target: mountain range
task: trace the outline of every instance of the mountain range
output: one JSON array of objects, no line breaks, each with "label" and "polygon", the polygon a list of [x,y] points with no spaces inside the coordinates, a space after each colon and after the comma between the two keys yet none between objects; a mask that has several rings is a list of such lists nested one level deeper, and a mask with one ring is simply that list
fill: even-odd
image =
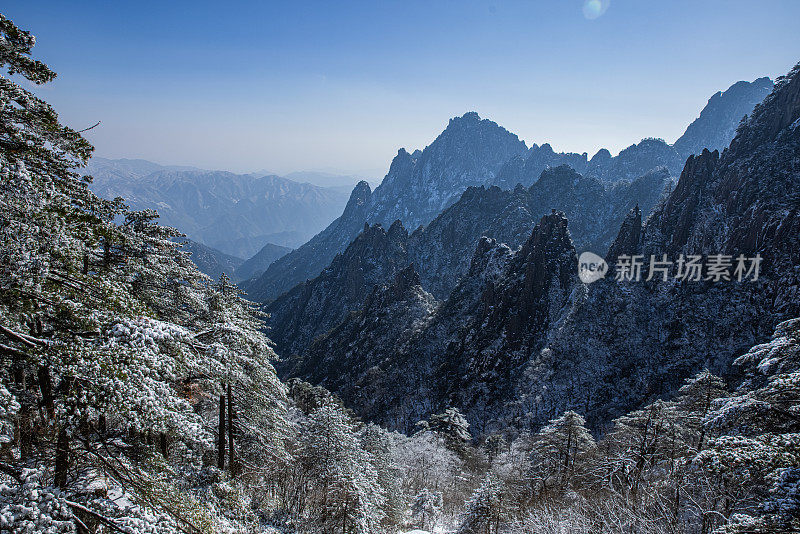
[{"label": "mountain range", "polygon": [[315,341],[289,372],[333,390],[359,415],[408,432],[418,420],[447,406],[456,406],[465,412],[477,435],[508,426],[533,429],[565,409],[580,409],[595,428],[643,401],[673,392],[684,378],[706,366],[720,375],[729,373],[731,361],[753,343],[768,338],[771,325],[800,311],[797,249],[800,230],[797,160],[800,148],[800,73],[792,77],[780,81],[774,93],[754,111],[723,155],[706,150],[688,159],[676,188],[643,224],[641,209],[632,209],[612,249],[631,254],[677,257],[682,254],[763,256],[763,268],[758,282],[675,281],[626,282],[608,278],[587,286],[577,279],[577,255],[568,228],[568,219],[561,212],[544,215],[518,251],[487,237],[478,242],[468,272],[444,302],[439,303],[423,287],[420,276],[410,266],[373,290],[362,308]]},{"label": "mountain range", "polygon": [[[457,118],[424,150],[399,150],[384,180],[374,191],[363,181],[356,184],[339,218],[296,250],[270,249],[248,262],[220,255],[212,263],[209,250],[195,246],[195,255],[207,271],[231,269],[251,298],[264,303],[271,337],[281,358],[275,365],[284,377],[298,377],[330,389],[361,417],[409,432],[417,421],[453,405],[463,411],[477,436],[502,428],[533,429],[565,409],[579,409],[594,428],[646,400],[673,392],[683,379],[705,365],[723,375],[738,352],[769,335],[775,323],[797,312],[797,258],[787,256],[797,245],[797,197],[778,193],[797,189],[797,174],[792,171],[796,134],[795,78],[782,78],[771,94],[772,81],[740,82],[714,96],[674,145],[649,137],[613,156],[605,149],[594,155],[555,152],[549,144],[527,146],[516,135],[472,112]],[[760,253],[766,263],[761,281],[747,285],[654,281],[628,284],[614,280],[613,264],[620,254],[717,254]],[[199,209],[198,198],[230,199],[247,196],[251,187],[290,188],[275,177],[233,178],[234,187],[219,184],[234,175],[209,176],[208,170],[142,168],[143,176],[131,176],[138,167],[129,162],[112,181],[134,185],[151,201],[162,190],[183,213]],[[613,269],[608,278],[587,286],[577,278],[577,255],[586,250],[607,258]],[[225,225],[239,216],[219,208],[215,224],[229,244],[251,238]]]},{"label": "mountain range", "polygon": [[[769,338],[773,325],[800,312],[800,240],[800,176],[796,164],[800,150],[800,71],[795,68],[738,126],[729,147],[688,156],[673,189],[668,165],[634,179],[572,168],[548,166],[528,188],[472,187],[427,225],[408,234],[403,223],[362,225],[355,241],[316,277],[266,305],[276,322],[270,335],[278,340],[281,373],[322,385],[339,395],[360,417],[409,432],[416,422],[453,405],[465,413],[476,436],[503,428],[534,429],[565,409],[579,409],[593,428],[601,429],[608,420],[645,401],[674,392],[684,378],[706,367],[719,374],[729,374],[731,360],[753,344]],[[591,249],[614,263],[622,255],[640,254],[645,257],[701,255],[706,261],[717,254],[763,258],[759,279],[751,281],[688,281],[675,279],[628,282],[609,277],[587,286],[578,279],[577,249]],[[370,202],[367,187],[351,199],[350,225]],[[414,165],[423,155],[399,154],[392,166]],[[644,140],[646,154],[661,143]],[[298,251],[273,264],[268,272]]]},{"label": "mountain range", "polygon": [[497,185],[504,189],[513,189],[516,185],[531,186],[546,168],[568,165],[578,172],[607,184],[632,181],[659,167],[664,167],[671,176],[679,176],[687,153],[697,145],[720,150],[729,143],[742,117],[767,95],[772,85],[769,79],[764,78],[751,82],[739,82],[726,91],[713,96],[675,147],[660,139],[648,138],[623,150],[615,157],[603,148],[589,160],[587,153],[556,153],[549,144],[527,146],[514,134],[472,112],[451,120],[446,129],[425,149],[412,152],[400,149],[382,183],[373,192],[366,182],[357,183],[341,216],[301,247],[272,264],[259,279],[250,281],[244,286],[252,299],[268,303],[298,284],[314,278],[355,239],[365,223],[379,223],[388,228],[397,219],[410,231],[430,222],[443,210],[456,202],[468,187]]}]

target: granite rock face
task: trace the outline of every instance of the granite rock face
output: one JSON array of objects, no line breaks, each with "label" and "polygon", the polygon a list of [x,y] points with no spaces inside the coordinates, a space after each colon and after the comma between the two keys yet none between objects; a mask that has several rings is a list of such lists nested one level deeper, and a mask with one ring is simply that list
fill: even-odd
[{"label": "granite rock face", "polygon": [[[526,188],[534,184],[545,170],[566,165],[582,175],[593,177],[607,185],[631,182],[661,167],[671,176],[679,176],[686,157],[699,143],[722,149],[730,141],[732,134],[711,135],[711,131],[734,132],[741,118],[740,111],[748,114],[771,82],[766,78],[751,83],[739,82],[724,93],[712,98],[676,147],[660,139],[648,138],[627,148],[614,157],[604,148],[589,160],[587,154],[555,152],[549,144],[533,145],[530,149],[515,135],[472,112],[452,119],[446,129],[427,148],[410,153],[403,149],[399,150],[384,180],[374,192],[364,195],[364,185],[358,184],[352,195],[363,199],[362,219],[348,224],[338,219],[302,247],[273,264],[260,280],[249,283],[246,288],[254,300],[267,303],[297,284],[314,277],[355,238],[363,223],[380,223],[386,228],[398,219],[412,233],[421,225],[427,225],[443,210],[455,203],[469,186],[495,186],[511,191],[519,184]],[[352,218],[354,211],[346,209],[342,219]]]},{"label": "granite rock face", "polygon": [[446,210],[426,227],[412,233],[410,249],[424,287],[439,299],[445,299],[467,269],[475,246],[481,236],[491,237],[514,248],[519,246],[530,236],[530,232],[539,219],[553,209],[564,212],[570,221],[570,232],[578,252],[591,251],[602,255],[607,250],[628,210],[639,205],[647,216],[673,184],[666,169],[658,169],[633,181],[611,185],[602,183],[595,178],[580,175],[567,165],[548,169],[541,174],[541,178],[528,188],[518,186],[513,190],[505,191],[495,187],[480,187],[468,189],[457,203]]},{"label": "granite rock face", "polygon": [[348,313],[361,307],[374,286],[392,278],[409,263],[408,246],[408,233],[399,221],[386,230],[379,224],[364,226],[363,232],[314,279],[299,284],[266,307],[270,337],[275,343],[282,355],[302,354],[314,338],[327,332],[339,323]]},{"label": "granite rock face", "polygon": [[379,223],[388,228],[395,220],[400,220],[406,228],[414,229],[428,223],[444,209],[457,201],[467,187],[491,182],[500,168],[509,158],[526,153],[526,146],[519,138],[491,121],[481,118],[474,111],[451,120],[447,128],[424,150],[409,153],[404,149],[400,149],[382,183],[372,193],[365,182],[358,184],[354,190],[342,216],[300,248],[270,266],[261,278],[247,285],[246,289],[254,300],[268,302],[299,283],[315,277],[357,236],[364,223]]}]

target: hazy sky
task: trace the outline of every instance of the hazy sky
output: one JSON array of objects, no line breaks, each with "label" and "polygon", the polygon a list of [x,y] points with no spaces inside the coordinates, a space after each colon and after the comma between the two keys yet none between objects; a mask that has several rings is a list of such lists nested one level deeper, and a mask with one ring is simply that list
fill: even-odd
[{"label": "hazy sky", "polygon": [[516,133],[529,144],[550,142],[555,149],[590,153],[604,146],[614,153],[648,135],[674,142],[711,96],[738,80],[785,74],[800,58],[800,1],[590,0],[565,0],[513,2],[415,1],[324,2],[74,1],[3,0],[2,12],[39,39],[34,53],[60,73],[56,81],[38,92],[55,106],[66,123],[78,129],[102,120],[88,135],[102,157],[142,157],[162,163],[244,171],[266,169],[281,173],[297,170],[323,169],[383,175],[399,147],[424,148],[446,125],[449,118],[473,110]]}]

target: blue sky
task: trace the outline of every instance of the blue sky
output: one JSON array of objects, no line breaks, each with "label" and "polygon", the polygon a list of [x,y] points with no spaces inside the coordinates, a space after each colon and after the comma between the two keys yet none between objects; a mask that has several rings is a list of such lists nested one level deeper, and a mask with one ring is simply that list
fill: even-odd
[{"label": "blue sky", "polygon": [[648,135],[674,142],[712,94],[739,80],[784,74],[800,59],[800,1],[591,0],[607,9],[597,18],[587,18],[583,0],[504,2],[436,1],[372,2],[118,2],[5,0],[1,12],[38,37],[34,53],[60,73],[57,81],[36,91],[55,106],[67,124],[79,128],[103,121],[89,136],[101,157],[141,157],[159,162],[241,171],[268,169],[281,174],[295,170],[323,169],[383,176],[397,148],[424,148],[445,127],[449,118],[473,110],[518,134],[527,144],[549,142],[557,149],[593,153],[602,146],[616,152]]}]

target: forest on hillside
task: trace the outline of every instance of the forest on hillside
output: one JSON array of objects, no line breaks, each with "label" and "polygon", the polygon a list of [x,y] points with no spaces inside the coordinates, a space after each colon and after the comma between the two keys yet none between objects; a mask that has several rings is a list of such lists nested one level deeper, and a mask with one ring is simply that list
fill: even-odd
[{"label": "forest on hillside", "polygon": [[[272,363],[277,359],[260,311],[224,274],[214,280],[201,273],[178,241],[178,230],[159,225],[155,211],[131,211],[123,199],[109,200],[95,196],[83,171],[94,149],[81,132],[62,125],[56,110],[28,87],[50,83],[57,74],[32,54],[35,37],[0,14],[0,242],[0,531],[18,533],[269,533],[372,534],[417,531],[468,534],[577,533],[778,533],[800,531],[800,317],[775,324],[772,338],[737,357],[728,382],[705,369],[693,374],[672,397],[652,400],[590,432],[583,413],[566,409],[538,428],[475,434],[459,407],[451,406],[417,422],[413,432],[399,433],[361,419],[332,392],[298,379],[279,380]],[[800,66],[778,81],[759,121],[779,106],[797,114]],[[753,123],[752,128],[779,128],[795,143],[800,133],[796,116],[791,123]]]}]

